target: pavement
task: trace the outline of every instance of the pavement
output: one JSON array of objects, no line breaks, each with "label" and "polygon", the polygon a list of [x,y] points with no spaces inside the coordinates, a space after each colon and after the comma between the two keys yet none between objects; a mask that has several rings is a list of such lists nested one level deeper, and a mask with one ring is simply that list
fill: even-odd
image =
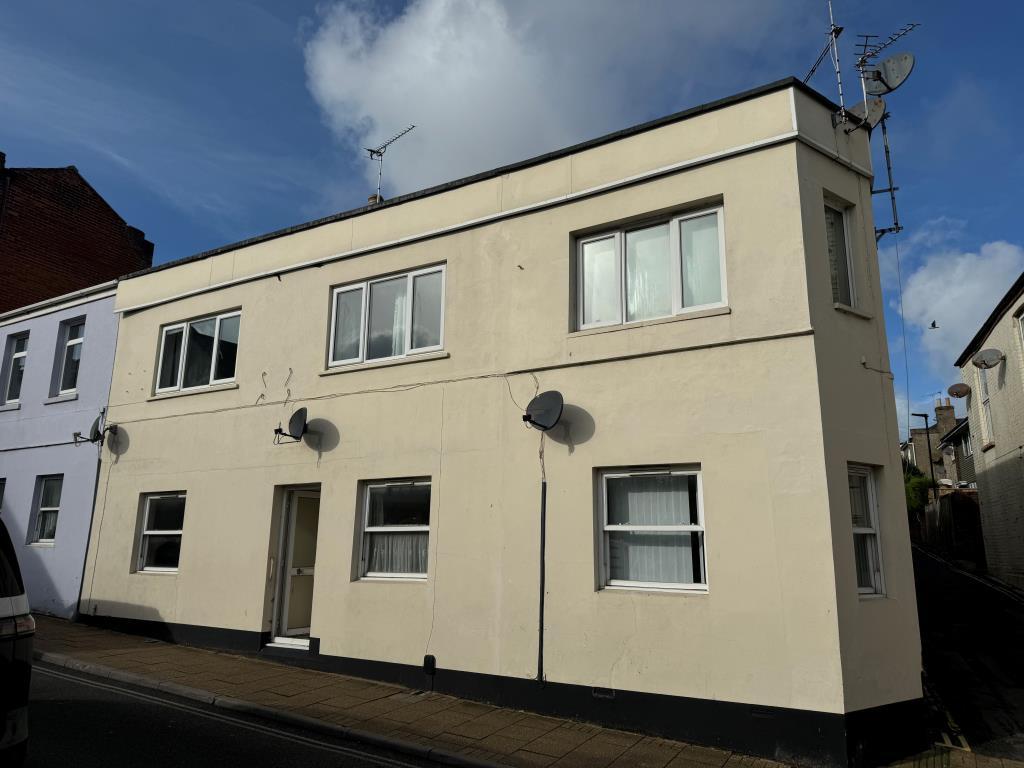
[{"label": "pavement", "polygon": [[[180,698],[225,711],[352,742],[361,743],[430,762],[468,766],[539,766],[617,768],[782,768],[781,764],[732,752],[482,704],[445,695],[331,673],[308,670],[264,659],[171,644],[39,615],[36,642],[37,659],[44,667],[87,675]],[[980,756],[968,751],[936,749],[899,764],[921,768],[1024,768],[1024,763]],[[37,713],[32,710],[32,728],[36,729]]]}]

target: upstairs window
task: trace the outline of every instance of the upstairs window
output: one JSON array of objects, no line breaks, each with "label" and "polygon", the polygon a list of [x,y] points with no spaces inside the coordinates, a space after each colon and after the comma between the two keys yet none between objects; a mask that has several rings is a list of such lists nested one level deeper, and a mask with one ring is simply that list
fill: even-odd
[{"label": "upstairs window", "polygon": [[445,266],[441,265],[399,275],[338,287],[333,290],[330,350],[330,366],[391,359],[443,349],[443,318],[445,279]]},{"label": "upstairs window", "polygon": [[159,393],[200,388],[234,381],[239,334],[240,314],[238,311],[167,326],[162,329],[156,392]]},{"label": "upstairs window", "polygon": [[982,436],[983,442],[987,445],[995,442],[989,390],[988,374],[988,370],[983,368],[978,368],[979,391],[980,397],[980,405],[982,417]]},{"label": "upstairs window", "polygon": [[76,392],[84,338],[85,319],[79,319],[61,323],[59,340],[57,382],[55,394],[59,395],[70,394]]},{"label": "upstairs window", "polygon": [[577,257],[578,295],[578,328],[583,329],[669,317],[697,308],[723,306],[725,298],[724,248],[722,238],[722,208],[672,218],[662,223],[605,233],[579,240]]},{"label": "upstairs window", "polygon": [[853,307],[855,302],[849,243],[847,232],[848,211],[826,204],[824,210],[829,266],[833,303]]},{"label": "upstairs window", "polygon": [[8,404],[20,403],[20,397],[26,364],[29,334],[28,332],[8,337],[5,353],[5,358],[3,366],[3,403]]},{"label": "upstairs window", "polygon": [[961,441],[961,452],[964,457],[969,457],[973,455],[973,449],[970,432],[964,435]]}]

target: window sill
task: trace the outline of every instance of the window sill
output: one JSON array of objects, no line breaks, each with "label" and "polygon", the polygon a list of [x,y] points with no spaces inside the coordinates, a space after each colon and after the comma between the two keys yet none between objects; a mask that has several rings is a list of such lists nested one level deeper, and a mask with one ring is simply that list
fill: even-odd
[{"label": "window sill", "polygon": [[424,361],[446,359],[451,356],[446,350],[426,353],[409,355],[399,358],[377,361],[339,365],[320,372],[318,376],[330,376],[349,372],[390,367]]},{"label": "window sill", "polygon": [[13,411],[20,409],[20,402],[16,402],[14,403],[8,403],[0,405],[0,412]]},{"label": "window sill", "polygon": [[699,588],[671,587],[628,586],[620,585],[603,585],[598,592],[620,592],[675,595],[688,595],[705,596],[709,594],[709,589],[706,587]]},{"label": "window sill", "polygon": [[985,452],[995,447],[995,443],[994,442],[989,442],[981,446],[980,451]]},{"label": "window sill", "polygon": [[175,391],[163,393],[159,393],[147,398],[147,402],[150,402],[188,396],[221,391],[234,390],[239,388],[238,383],[231,383],[211,385],[211,386],[180,391]]},{"label": "window sill", "polygon": [[47,405],[73,401],[78,399],[78,392],[70,392],[68,393],[62,394],[51,397],[43,401],[43,405]]},{"label": "window sill", "polygon": [[413,576],[403,577],[385,577],[376,576],[372,577],[360,577],[357,581],[361,583],[409,583],[426,584],[428,580],[426,576],[418,577]]},{"label": "window sill", "polygon": [[863,601],[871,601],[885,599],[887,598],[887,595],[883,593],[859,593],[859,599]]},{"label": "window sill", "polygon": [[708,317],[730,314],[732,309],[728,306],[721,306],[685,311],[677,315],[649,320],[615,324],[573,331],[569,333],[569,338],[575,338],[612,332],[616,332]]},{"label": "window sill", "polygon": [[179,573],[178,569],[137,569],[133,574],[142,575],[165,576],[175,576]]},{"label": "window sill", "polygon": [[55,548],[55,541],[35,541],[30,543],[27,545],[31,547],[46,548]]},{"label": "window sill", "polygon": [[873,315],[848,305],[847,305],[838,302],[833,304],[833,307],[836,311],[866,320],[873,320]]}]

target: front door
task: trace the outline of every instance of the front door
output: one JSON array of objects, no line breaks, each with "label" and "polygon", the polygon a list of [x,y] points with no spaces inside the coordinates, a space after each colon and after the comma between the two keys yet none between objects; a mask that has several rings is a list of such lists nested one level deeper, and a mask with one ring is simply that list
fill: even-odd
[{"label": "front door", "polygon": [[284,537],[283,563],[277,634],[286,637],[299,637],[308,636],[310,631],[316,555],[320,494],[314,491],[293,491],[290,496],[283,533]]}]

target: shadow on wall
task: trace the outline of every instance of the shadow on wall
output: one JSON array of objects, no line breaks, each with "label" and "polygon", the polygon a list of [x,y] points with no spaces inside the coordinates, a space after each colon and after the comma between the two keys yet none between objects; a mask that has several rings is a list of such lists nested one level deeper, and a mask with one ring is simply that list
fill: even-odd
[{"label": "shadow on wall", "polygon": [[330,421],[322,418],[314,418],[307,423],[307,432],[302,438],[303,444],[317,452],[317,459],[318,465],[324,453],[334,450],[340,444],[340,433],[336,426]]},{"label": "shadow on wall", "polygon": [[105,439],[105,443],[109,451],[114,457],[113,463],[118,463],[120,457],[129,450],[131,440],[128,432],[123,425],[117,425],[117,433],[112,431],[108,432]]},{"label": "shadow on wall", "polygon": [[562,415],[557,425],[547,432],[547,437],[557,444],[566,446],[570,455],[574,453],[575,447],[588,441],[593,437],[596,431],[596,424],[592,416],[586,410],[579,406],[567,403],[563,408]]}]

